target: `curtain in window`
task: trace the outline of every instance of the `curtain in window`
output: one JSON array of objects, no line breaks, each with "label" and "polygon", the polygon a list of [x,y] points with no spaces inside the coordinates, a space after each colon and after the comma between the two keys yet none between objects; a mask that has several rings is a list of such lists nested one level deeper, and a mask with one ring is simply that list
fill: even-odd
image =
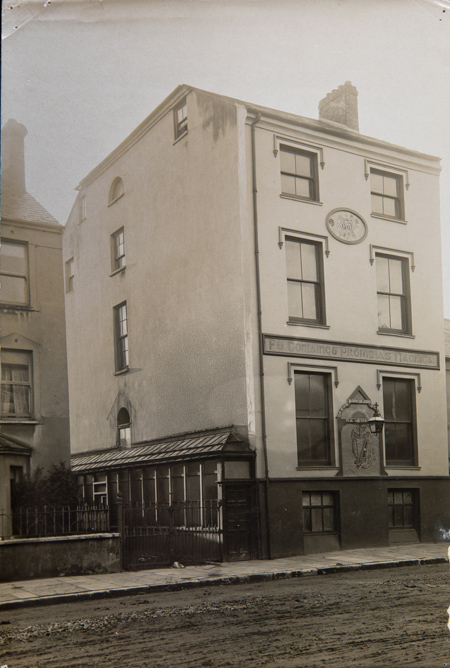
[{"label": "curtain in window", "polygon": [[1,410],[2,416],[19,417],[30,417],[30,399],[29,370],[27,366],[2,364]]}]

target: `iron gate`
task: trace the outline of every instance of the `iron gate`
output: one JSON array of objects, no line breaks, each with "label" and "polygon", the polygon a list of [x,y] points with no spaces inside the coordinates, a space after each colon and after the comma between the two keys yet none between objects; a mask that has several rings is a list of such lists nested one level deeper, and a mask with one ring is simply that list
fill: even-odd
[{"label": "iron gate", "polygon": [[182,502],[171,505],[167,503],[126,505],[122,505],[123,568],[129,570],[145,569],[170,565],[176,562],[183,564],[198,564],[207,561],[223,561],[223,531],[221,527],[220,503],[215,500],[204,502]]}]

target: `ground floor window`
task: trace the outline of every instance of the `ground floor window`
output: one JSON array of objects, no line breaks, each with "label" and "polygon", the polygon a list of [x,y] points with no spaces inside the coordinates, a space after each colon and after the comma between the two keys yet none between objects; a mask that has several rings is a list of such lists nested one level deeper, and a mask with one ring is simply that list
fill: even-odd
[{"label": "ground floor window", "polygon": [[337,531],[337,516],[338,518],[337,506],[338,496],[336,492],[331,492],[309,491],[302,494],[303,515],[304,529],[304,533],[325,533]]},{"label": "ground floor window", "polygon": [[383,398],[385,425],[385,448],[386,464],[394,466],[409,465],[416,465],[415,442],[416,427],[414,393],[414,381],[410,379],[394,378],[383,378]]},{"label": "ground floor window", "polygon": [[296,372],[294,380],[295,384],[296,425],[297,433],[298,466],[324,466],[332,464],[333,423],[331,393],[331,374]]},{"label": "ground floor window", "polygon": [[396,529],[411,529],[416,527],[417,505],[417,496],[418,490],[406,489],[388,489],[388,496],[389,518],[389,528]]}]

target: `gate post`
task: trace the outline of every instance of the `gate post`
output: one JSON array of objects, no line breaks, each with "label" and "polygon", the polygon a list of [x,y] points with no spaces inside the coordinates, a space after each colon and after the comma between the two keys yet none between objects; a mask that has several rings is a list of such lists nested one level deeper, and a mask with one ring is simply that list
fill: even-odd
[{"label": "gate post", "polygon": [[174,562],[174,513],[175,509],[173,506],[169,506],[168,510],[169,514],[169,555],[171,566]]},{"label": "gate post", "polygon": [[123,572],[124,562],[124,530],[123,511],[124,513],[122,492],[118,490],[117,495],[117,530],[120,536],[119,540],[120,550],[120,568]]}]

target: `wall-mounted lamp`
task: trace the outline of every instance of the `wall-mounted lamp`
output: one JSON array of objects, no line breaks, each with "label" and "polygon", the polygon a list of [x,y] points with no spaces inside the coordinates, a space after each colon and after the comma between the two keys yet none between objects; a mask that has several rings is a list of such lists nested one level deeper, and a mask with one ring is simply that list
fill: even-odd
[{"label": "wall-mounted lamp", "polygon": [[384,418],[380,414],[378,408],[378,403],[375,403],[372,408],[374,411],[374,416],[368,419],[367,422],[369,426],[370,430],[372,434],[379,435],[382,433],[384,424],[385,422]]}]

